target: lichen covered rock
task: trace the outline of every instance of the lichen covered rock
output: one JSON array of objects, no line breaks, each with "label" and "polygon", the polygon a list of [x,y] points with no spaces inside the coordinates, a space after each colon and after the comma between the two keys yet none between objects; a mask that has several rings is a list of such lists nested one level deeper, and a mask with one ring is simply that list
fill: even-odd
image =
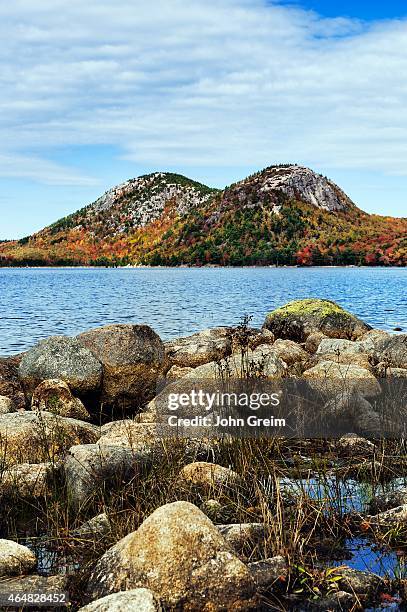
[{"label": "lichen covered rock", "polygon": [[268,314],[264,323],[264,327],[272,331],[277,338],[288,339],[304,343],[309,335],[319,331],[332,338],[342,338],[354,340],[366,333],[371,327],[330,300],[312,299],[304,299],[290,302]]},{"label": "lichen covered rock", "polygon": [[27,573],[33,570],[36,564],[36,558],[33,552],[25,546],[23,546],[11,540],[0,539],[0,576],[10,576]]}]

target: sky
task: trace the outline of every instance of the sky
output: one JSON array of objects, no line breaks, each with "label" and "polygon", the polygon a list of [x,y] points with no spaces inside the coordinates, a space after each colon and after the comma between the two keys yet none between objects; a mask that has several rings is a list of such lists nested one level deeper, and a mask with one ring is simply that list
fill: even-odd
[{"label": "sky", "polygon": [[109,188],[132,177],[159,170],[177,172],[212,186],[223,187],[271,164],[292,162],[306,165],[336,181],[364,211],[407,217],[407,6],[404,1],[301,0],[297,2],[263,0],[91,0],[18,0],[0,5],[0,239],[21,238],[95,200]]}]

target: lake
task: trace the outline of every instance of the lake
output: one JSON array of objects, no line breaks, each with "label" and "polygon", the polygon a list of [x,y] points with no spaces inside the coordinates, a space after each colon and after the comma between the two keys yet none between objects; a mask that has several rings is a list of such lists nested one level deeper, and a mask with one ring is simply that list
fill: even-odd
[{"label": "lake", "polygon": [[253,316],[252,324],[260,327],[267,312],[293,299],[315,297],[332,299],[375,327],[391,330],[398,326],[407,331],[407,268],[195,268],[111,269],[89,268],[60,269],[56,268],[32,269],[12,269],[0,268],[0,356],[22,352],[39,340],[52,335],[73,335],[88,329],[110,323],[145,323],[151,325],[163,339],[190,334],[208,327],[237,324],[245,313]]}]

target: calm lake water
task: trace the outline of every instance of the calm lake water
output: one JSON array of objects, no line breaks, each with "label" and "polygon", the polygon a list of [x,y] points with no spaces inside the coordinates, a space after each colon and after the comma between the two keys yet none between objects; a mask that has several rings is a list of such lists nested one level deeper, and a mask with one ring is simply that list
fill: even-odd
[{"label": "calm lake water", "polygon": [[375,327],[391,330],[398,326],[407,331],[407,269],[385,268],[294,268],[108,269],[0,269],[0,355],[18,353],[30,347],[37,341],[48,336],[62,334],[73,335],[90,328],[113,322],[149,324],[165,339],[195,332],[208,327],[237,324],[245,313],[253,316],[253,324],[260,326],[267,312],[293,299],[308,297],[328,298],[334,300]]}]

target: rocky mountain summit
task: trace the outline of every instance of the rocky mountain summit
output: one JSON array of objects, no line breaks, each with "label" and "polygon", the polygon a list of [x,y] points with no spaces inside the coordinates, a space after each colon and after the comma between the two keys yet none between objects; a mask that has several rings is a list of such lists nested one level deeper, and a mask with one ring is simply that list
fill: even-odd
[{"label": "rocky mountain summit", "polygon": [[367,214],[358,208],[346,194],[332,181],[308,168],[291,164],[268,167],[222,190],[211,188],[178,174],[158,172],[129,180],[109,190],[94,202],[38,232],[21,240],[0,243],[0,265],[198,265],[403,265],[407,264],[407,220]]},{"label": "rocky mountain summit", "polygon": [[293,164],[286,165],[272,166],[257,174],[241,182],[240,185],[244,187],[254,182],[260,183],[259,188],[259,194],[266,194],[276,191],[281,192],[291,199],[305,202],[319,208],[330,212],[341,211],[345,211],[355,206],[351,199],[334,183],[325,177],[315,172],[309,168],[300,166]]}]

